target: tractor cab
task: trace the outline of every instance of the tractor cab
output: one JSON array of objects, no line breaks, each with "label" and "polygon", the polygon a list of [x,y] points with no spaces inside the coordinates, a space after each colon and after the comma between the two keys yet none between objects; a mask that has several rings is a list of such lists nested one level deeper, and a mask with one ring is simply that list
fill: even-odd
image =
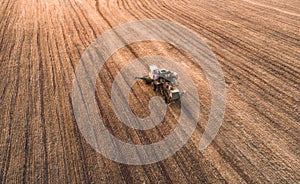
[{"label": "tractor cab", "polygon": [[180,91],[177,89],[173,90],[171,92],[171,101],[174,101],[180,99]]}]

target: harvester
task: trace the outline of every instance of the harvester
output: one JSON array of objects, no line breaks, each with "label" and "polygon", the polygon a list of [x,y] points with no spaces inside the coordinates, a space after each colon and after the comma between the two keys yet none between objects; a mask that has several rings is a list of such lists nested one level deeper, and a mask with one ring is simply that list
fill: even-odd
[{"label": "harvester", "polygon": [[175,72],[165,69],[160,69],[156,66],[152,64],[149,68],[149,74],[143,77],[134,77],[137,79],[144,80],[146,84],[150,84],[152,87],[152,89],[156,92],[160,93],[164,98],[166,103],[170,103],[179,100],[184,93],[185,92],[181,92],[178,88],[178,74]]}]

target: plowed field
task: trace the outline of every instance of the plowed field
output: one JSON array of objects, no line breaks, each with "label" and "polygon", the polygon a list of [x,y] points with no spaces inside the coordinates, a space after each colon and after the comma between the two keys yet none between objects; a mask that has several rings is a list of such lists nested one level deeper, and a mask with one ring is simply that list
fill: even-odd
[{"label": "plowed field", "polygon": [[[216,0],[207,1],[199,0],[139,0],[0,0],[0,183],[235,183],[296,183],[300,181],[300,19],[300,8],[298,0]],[[192,30],[205,40],[214,53],[222,68],[226,83],[227,106],[222,126],[213,142],[203,151],[198,150],[199,141],[205,129],[210,111],[210,88],[202,69],[194,64],[190,56],[167,43],[146,41],[132,44],[119,50],[108,60],[99,74],[97,82],[96,101],[106,126],[112,134],[123,141],[138,144],[147,144],[160,141],[174,130],[179,115],[178,104],[169,105],[166,117],[160,125],[150,130],[142,131],[129,128],[117,119],[110,102],[110,92],[114,78],[124,65],[137,58],[149,55],[159,55],[178,61],[189,73],[197,85],[201,109],[200,118],[195,131],[188,143],[171,157],[157,163],[138,166],[122,164],[110,160],[98,153],[86,142],[77,125],[72,105],[72,83],[76,68],[85,49],[103,33],[123,23],[145,19],[160,19],[172,21],[183,25]],[[155,95],[150,87],[138,81],[133,88],[130,97],[130,105],[134,113],[140,117],[149,116],[148,100]]]}]

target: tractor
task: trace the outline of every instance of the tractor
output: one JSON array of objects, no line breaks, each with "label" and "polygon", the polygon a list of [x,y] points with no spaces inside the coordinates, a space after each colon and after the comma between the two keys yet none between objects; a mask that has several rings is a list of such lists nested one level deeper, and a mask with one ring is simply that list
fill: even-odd
[{"label": "tractor", "polygon": [[175,72],[165,69],[160,69],[156,66],[152,64],[149,68],[149,74],[143,77],[134,77],[137,79],[144,80],[146,84],[150,84],[152,88],[155,92],[160,93],[164,98],[166,103],[168,104],[175,101],[179,100],[184,93],[185,92],[181,92],[178,88],[178,74]]}]

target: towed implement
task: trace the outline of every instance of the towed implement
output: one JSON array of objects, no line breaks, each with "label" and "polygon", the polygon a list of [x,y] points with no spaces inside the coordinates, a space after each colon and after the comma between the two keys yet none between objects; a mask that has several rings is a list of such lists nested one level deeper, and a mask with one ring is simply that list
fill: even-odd
[{"label": "towed implement", "polygon": [[149,74],[143,77],[134,77],[137,79],[143,80],[147,84],[151,84],[152,88],[155,92],[160,93],[164,98],[166,103],[170,103],[179,100],[184,93],[185,92],[181,92],[178,88],[178,74],[175,72],[165,69],[159,69],[157,66],[153,65],[149,67]]}]

